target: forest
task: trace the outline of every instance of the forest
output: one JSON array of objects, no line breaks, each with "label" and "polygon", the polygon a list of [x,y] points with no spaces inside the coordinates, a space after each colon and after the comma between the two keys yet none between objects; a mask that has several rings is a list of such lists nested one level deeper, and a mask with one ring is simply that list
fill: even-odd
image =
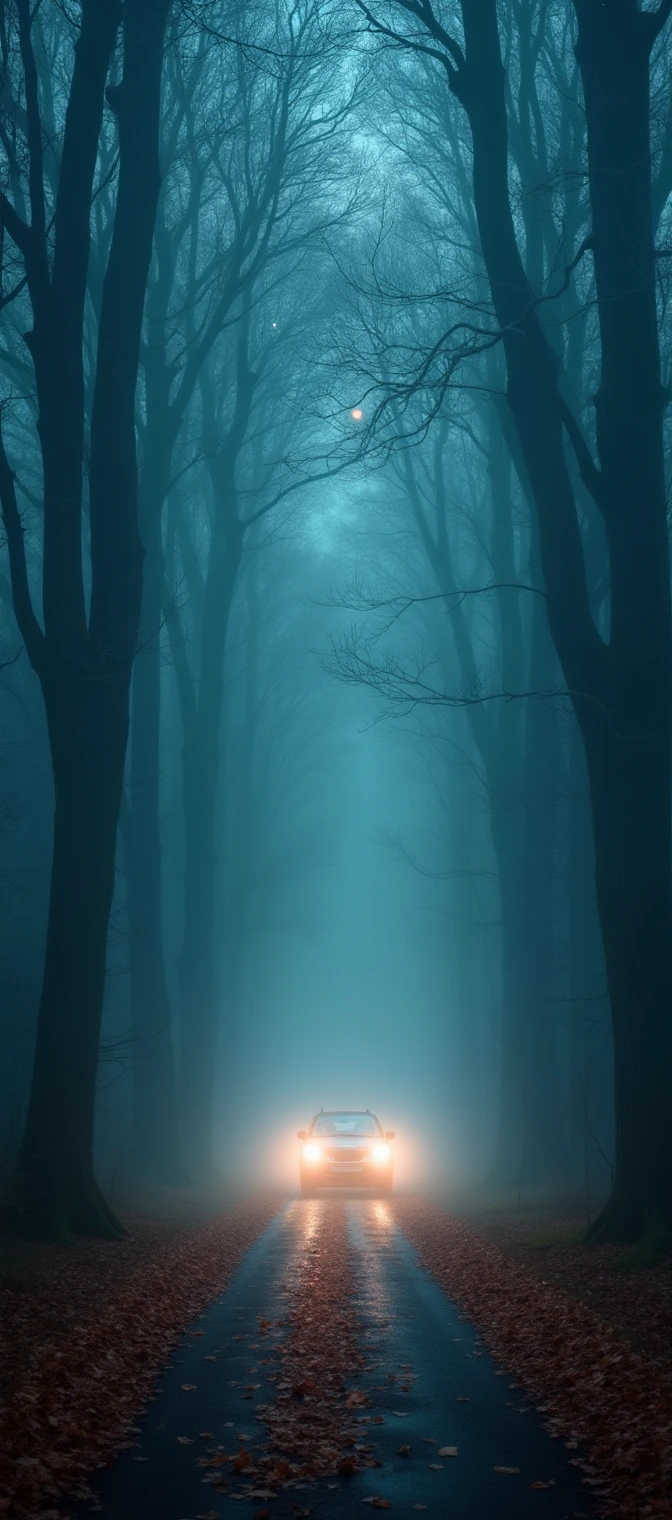
[{"label": "forest", "polygon": [[[257,1354],[284,1334],[265,1419],[267,1446],[254,1448],[248,1404],[230,1412],[238,1453],[199,1458],[219,1500],[276,1501],[275,1516],[304,1514],[292,1491],[336,1475],[316,1514],[339,1520],[345,1483],[372,1508],[426,1509],[415,1448],[436,1444],[457,1520],[498,1513],[516,1520],[544,1511],[664,1520],[669,1511],[672,1188],[672,616],[670,569],[672,290],[672,0],[0,0],[0,1304],[7,1313],[7,1369],[0,1376],[0,1513],[35,1520],[69,1492],[83,1504],[85,1475],[119,1449],[176,1339],[200,1312],[212,1364],[239,1323],[225,1293],[219,1330],[207,1328],[231,1272],[248,1284]],[[412,1349],[391,1329],[389,1397],[412,1408],[416,1359],[434,1412],[449,1408],[431,1346],[461,1344],[453,1303],[544,1416],[463,1478],[469,1410],[378,1454],[372,1405],[383,1399],[361,1334],[395,1251],[389,1302],[418,1303]],[[298,1200],[298,1146],[361,1120],[395,1175],[395,1204]],[[220,1398],[161,1457],[162,1500],[127,1454],[111,1467],[104,1508],[126,1520],[193,1513],[188,1447],[216,1431]],[[440,1302],[415,1289],[410,1247],[432,1272]],[[607,1434],[594,1400],[597,1362],[615,1429]],[[547,1440],[542,1425],[570,1449],[590,1496]],[[457,1369],[450,1407],[482,1397]],[[182,1400],[203,1374],[181,1350]],[[523,1473],[510,1509],[497,1497]],[[105,1402],[91,1389],[105,1359]]]},{"label": "forest", "polygon": [[393,1100],[417,1131],[423,1104],[430,1172],[517,1189],[569,1182],[587,1191],[593,1239],[667,1236],[671,1222],[670,590],[666,469],[672,123],[666,3],[518,0],[510,5],[389,0],[379,7],[333,1],[6,3],[2,7],[2,631],[2,1162],[7,1198],[25,1227],[57,1236],[116,1233],[108,1176],[200,1184],[263,1155],[239,1141],[246,1124],[264,1138],[322,1091],[322,1066]]},{"label": "forest", "polygon": [[449,1151],[457,1174],[512,1188],[572,1181],[605,1200],[590,1224],[594,1239],[668,1234],[671,1222],[670,589],[666,474],[672,128],[666,5],[518,0],[515,4],[343,3],[43,3],[9,0],[2,7],[2,649],[2,1158],[8,1196],[25,1226],[61,1236],[118,1229],[102,1178],[114,1167],[147,1181],[204,1183],[238,1153],[243,1114],[259,1133],[317,1090],[325,1058],[350,1075],[365,1018],[358,1082],[390,1092],[417,1128],[419,1101],[429,1107],[434,1171]]}]

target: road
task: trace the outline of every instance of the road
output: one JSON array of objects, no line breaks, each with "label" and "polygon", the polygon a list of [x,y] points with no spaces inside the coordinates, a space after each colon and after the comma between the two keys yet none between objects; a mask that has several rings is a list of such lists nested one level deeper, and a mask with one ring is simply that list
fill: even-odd
[{"label": "road", "polygon": [[[492,1362],[475,1333],[425,1271],[396,1223],[389,1202],[354,1198],[288,1201],[246,1256],[229,1287],[182,1338],[135,1435],[135,1444],[92,1481],[98,1511],[113,1520],[227,1520],[242,1513],[264,1520],[340,1520],[384,1508],[401,1520],[415,1520],[425,1510],[429,1520],[568,1520],[593,1513],[562,1443],[552,1440],[512,1379]],[[91,1514],[91,1500],[79,1502],[73,1514]]]}]

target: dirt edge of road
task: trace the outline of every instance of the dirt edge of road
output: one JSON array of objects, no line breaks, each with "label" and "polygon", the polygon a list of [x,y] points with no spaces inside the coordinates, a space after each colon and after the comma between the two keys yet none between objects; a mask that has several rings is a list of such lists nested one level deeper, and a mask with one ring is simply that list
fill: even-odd
[{"label": "dirt edge of road", "polygon": [[574,1209],[542,1202],[516,1207],[503,1205],[484,1207],[475,1202],[461,1207],[439,1199],[450,1213],[457,1214],[517,1263],[527,1267],[541,1280],[551,1282],[588,1307],[615,1330],[618,1336],[646,1359],[659,1363],[662,1370],[672,1375],[672,1255],[644,1266],[622,1242],[585,1245],[586,1219]]},{"label": "dirt edge of road", "polygon": [[659,1365],[637,1353],[591,1308],[509,1256],[475,1227],[432,1203],[408,1198],[395,1201],[394,1216],[428,1269],[479,1332],[485,1345],[537,1403],[548,1430],[569,1448],[569,1460],[580,1467],[585,1482],[605,1514],[627,1520],[670,1520],[672,1513],[672,1378]]},{"label": "dirt edge of road", "polygon": [[136,1218],[130,1240],[121,1243],[87,1242],[69,1252],[47,1247],[31,1257],[33,1272],[17,1289],[2,1288],[0,1310],[8,1346],[16,1351],[22,1331],[25,1335],[21,1366],[12,1357],[12,1386],[0,1406],[0,1514],[21,1520],[61,1519],[61,1511],[53,1507],[60,1496],[82,1490],[87,1474],[132,1440],[132,1422],[143,1408],[176,1339],[192,1319],[222,1291],[245,1253],[278,1210],[279,1200],[273,1195],[236,1203],[215,1218],[179,1217],[166,1221]]}]

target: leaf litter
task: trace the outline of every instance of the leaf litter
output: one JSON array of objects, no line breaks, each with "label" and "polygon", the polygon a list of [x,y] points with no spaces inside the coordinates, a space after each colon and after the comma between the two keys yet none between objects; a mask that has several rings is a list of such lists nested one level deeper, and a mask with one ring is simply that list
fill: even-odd
[{"label": "leaf litter", "polygon": [[[359,1343],[359,1327],[355,1309],[355,1278],[345,1210],[340,1203],[314,1209],[310,1236],[293,1256],[293,1263],[282,1289],[284,1308],[277,1334],[269,1346],[271,1369],[266,1375],[274,1390],[274,1397],[256,1411],[268,1434],[259,1448],[239,1454],[232,1464],[233,1473],[243,1471],[249,1485],[233,1497],[273,1499],[278,1491],[329,1477],[346,1478],[376,1464],[372,1448],[362,1437],[362,1421],[371,1401],[364,1389],[353,1385],[367,1364]],[[261,1333],[270,1338],[272,1320],[266,1316],[259,1321]]]},{"label": "leaf litter", "polygon": [[[587,1305],[507,1255],[474,1228],[434,1204],[410,1198],[395,1201],[394,1215],[424,1264],[479,1331],[486,1346],[533,1398],[541,1400],[537,1407],[551,1436],[563,1440],[567,1450],[588,1453],[567,1458],[599,1501],[602,1514],[624,1520],[672,1520],[672,1375],[661,1362],[637,1353],[613,1326]],[[546,1488],[547,1482],[539,1477],[530,1487]],[[511,1475],[516,1470],[498,1467],[493,1470]]]},{"label": "leaf litter", "polygon": [[271,1197],[244,1201],[216,1219],[172,1233],[159,1225],[139,1233],[140,1241],[86,1242],[72,1250],[47,1246],[37,1248],[35,1275],[22,1291],[0,1291],[4,1338],[3,1398],[0,1404],[0,1514],[11,1514],[14,1520],[36,1520],[56,1513],[52,1502],[64,1495],[86,1496],[86,1476],[118,1451],[133,1444],[133,1422],[157,1387],[156,1378],[188,1322],[220,1293],[246,1251],[277,1210],[277,1200]]}]

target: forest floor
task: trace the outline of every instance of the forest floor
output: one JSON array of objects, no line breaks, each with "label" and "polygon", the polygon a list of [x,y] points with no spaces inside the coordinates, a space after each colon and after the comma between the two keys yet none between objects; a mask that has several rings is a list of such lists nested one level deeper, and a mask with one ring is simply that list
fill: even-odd
[{"label": "forest floor", "polygon": [[2,1357],[0,1361],[0,1405],[5,1404],[25,1374],[27,1364],[47,1345],[66,1343],[70,1332],[83,1318],[97,1313],[126,1283],[162,1254],[190,1236],[219,1211],[211,1195],[196,1195],[180,1190],[167,1190],[151,1202],[135,1199],[118,1210],[128,1234],[121,1242],[82,1239],[70,1250],[51,1243],[28,1240],[12,1233],[0,1234],[0,1295],[2,1334]]},{"label": "forest floor", "polygon": [[32,1516],[56,1512],[42,1509],[47,1496],[75,1490],[89,1472],[123,1443],[123,1433],[149,1395],[177,1334],[223,1288],[250,1245],[279,1208],[275,1194],[237,1203],[217,1195],[167,1190],[147,1203],[117,1210],[129,1235],[120,1241],[81,1240],[71,1248],[7,1237],[0,1241],[0,1323],[2,1327],[2,1354],[0,1358],[0,1515]]},{"label": "forest floor", "polygon": [[583,1239],[586,1227],[585,1218],[574,1209],[541,1202],[515,1207],[509,1205],[484,1207],[482,1203],[463,1201],[455,1211],[513,1261],[529,1269],[542,1283],[553,1283],[572,1298],[581,1301],[609,1325],[628,1346],[672,1374],[672,1256],[650,1267],[634,1266],[623,1243],[585,1246]]}]

